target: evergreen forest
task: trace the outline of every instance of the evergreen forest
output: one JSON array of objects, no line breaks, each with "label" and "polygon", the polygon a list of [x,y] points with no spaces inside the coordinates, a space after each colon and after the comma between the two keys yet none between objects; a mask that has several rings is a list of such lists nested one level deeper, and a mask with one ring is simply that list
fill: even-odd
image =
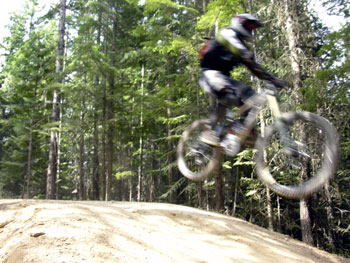
[{"label": "evergreen forest", "polygon": [[[309,0],[59,0],[43,13],[38,0],[25,0],[23,9],[13,13],[8,24],[10,34],[1,40],[0,95],[0,198],[16,198],[152,202],[167,202],[205,209],[237,217],[263,227],[285,234],[332,253],[350,258],[350,82],[350,3],[342,0],[321,0],[330,14],[342,17],[342,26],[335,30],[328,28],[311,8]],[[184,129],[197,118],[207,118],[209,110],[209,96],[197,85],[200,74],[198,50],[204,39],[214,37],[219,28],[228,26],[232,16],[239,13],[252,13],[262,20],[265,26],[258,29],[252,47],[258,61],[275,75],[289,84],[278,93],[282,110],[305,110],[316,113],[328,119],[336,128],[340,136],[340,158],[335,178],[319,192],[304,200],[291,200],[280,197],[267,189],[257,177],[253,160],[254,151],[248,147],[233,158],[225,157],[221,171],[201,183],[191,181],[181,175],[176,165],[176,145]],[[232,72],[234,78],[246,83],[257,91],[263,83],[242,66]],[[267,125],[271,120],[269,113],[263,110],[264,118],[259,127]]]}]

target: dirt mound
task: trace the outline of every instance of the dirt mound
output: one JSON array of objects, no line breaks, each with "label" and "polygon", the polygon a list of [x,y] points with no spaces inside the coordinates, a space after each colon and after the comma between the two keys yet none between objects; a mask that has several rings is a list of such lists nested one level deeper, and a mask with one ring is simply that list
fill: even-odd
[{"label": "dirt mound", "polygon": [[340,258],[294,240],[286,236],[263,229],[238,219],[214,213],[188,207],[167,204],[149,203],[99,202],[45,201],[23,200],[1,200],[0,205],[0,262],[8,263],[31,262],[59,263],[88,262],[95,263],[102,262],[199,262],[250,262],[254,263],[263,262],[315,262],[319,263],[328,262],[350,262],[349,259]]}]

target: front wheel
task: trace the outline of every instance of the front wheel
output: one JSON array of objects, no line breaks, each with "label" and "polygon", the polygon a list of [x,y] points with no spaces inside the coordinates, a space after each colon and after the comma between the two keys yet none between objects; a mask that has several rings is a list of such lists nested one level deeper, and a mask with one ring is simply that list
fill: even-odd
[{"label": "front wheel", "polygon": [[222,159],[223,155],[218,148],[210,146],[200,141],[199,138],[200,134],[210,129],[209,123],[210,123],[209,119],[195,120],[183,133],[179,141],[177,149],[177,161],[178,167],[181,173],[186,177],[191,180],[196,181],[200,181],[206,178],[216,170],[221,164]]},{"label": "front wheel", "polygon": [[259,138],[256,144],[258,152],[256,156],[256,165],[257,173],[261,180],[273,191],[280,195],[288,198],[299,199],[305,198],[316,192],[330,180],[335,172],[339,154],[339,145],[337,132],[333,125],[329,123],[326,119],[315,114],[307,112],[290,112],[282,115],[280,120],[287,129],[293,151],[286,149],[285,140],[281,134],[277,123],[266,130],[263,138]]}]

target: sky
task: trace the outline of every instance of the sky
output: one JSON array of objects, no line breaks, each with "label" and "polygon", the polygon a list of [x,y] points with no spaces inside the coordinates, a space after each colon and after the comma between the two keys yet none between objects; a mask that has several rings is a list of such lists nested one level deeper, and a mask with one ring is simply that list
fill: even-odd
[{"label": "sky", "polygon": [[[0,12],[0,42],[3,37],[8,36],[9,32],[5,27],[5,25],[9,24],[10,18],[11,13],[22,9],[25,2],[25,0],[9,0],[1,5]],[[326,11],[320,5],[320,0],[311,0],[311,7],[315,8],[315,9],[323,21],[329,26],[335,30],[339,28],[339,22],[342,20],[336,16],[331,17],[327,16]],[[52,3],[57,3],[59,0],[39,0],[39,6],[43,6],[45,5],[47,9]],[[1,2],[5,2],[4,0]]]},{"label": "sky", "polygon": [[340,29],[342,22],[344,19],[342,17],[338,16],[331,16],[327,15],[327,12],[325,8],[321,6],[321,1],[317,0],[311,0],[310,3],[311,1],[310,7],[317,12],[318,15],[325,24],[332,30],[336,30]]},{"label": "sky", "polygon": [[[6,25],[9,24],[10,20],[11,13],[22,10],[24,6],[25,0],[7,0],[6,2],[2,0],[2,4],[0,8],[0,43],[2,38],[9,35],[9,32],[7,28],[6,30]],[[52,3],[56,3],[59,1],[57,0],[39,0],[38,2],[40,7],[44,7],[45,5],[45,9],[48,9]]]}]

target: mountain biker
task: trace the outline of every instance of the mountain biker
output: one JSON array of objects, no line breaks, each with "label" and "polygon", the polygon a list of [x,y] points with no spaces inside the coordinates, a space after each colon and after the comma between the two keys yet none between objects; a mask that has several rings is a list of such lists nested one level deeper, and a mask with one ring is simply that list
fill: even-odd
[{"label": "mountain biker", "polygon": [[212,108],[210,113],[211,131],[203,133],[200,138],[204,143],[214,146],[219,146],[220,142],[220,136],[222,133],[222,127],[216,124],[226,115],[226,108],[239,107],[243,105],[245,100],[251,96],[255,95],[255,91],[243,83],[234,79],[230,78],[230,72],[236,67],[242,64],[246,66],[258,78],[271,81],[277,87],[283,88],[285,82],[276,78],[271,74],[267,72],[263,66],[256,62],[253,52],[251,52],[245,43],[253,38],[252,31],[262,26],[261,22],[253,15],[244,13],[234,16],[231,21],[229,27],[221,29],[216,36],[214,40],[210,41],[210,46],[202,56],[201,61],[202,74],[198,84],[209,94],[212,101],[216,101],[216,105]]}]

